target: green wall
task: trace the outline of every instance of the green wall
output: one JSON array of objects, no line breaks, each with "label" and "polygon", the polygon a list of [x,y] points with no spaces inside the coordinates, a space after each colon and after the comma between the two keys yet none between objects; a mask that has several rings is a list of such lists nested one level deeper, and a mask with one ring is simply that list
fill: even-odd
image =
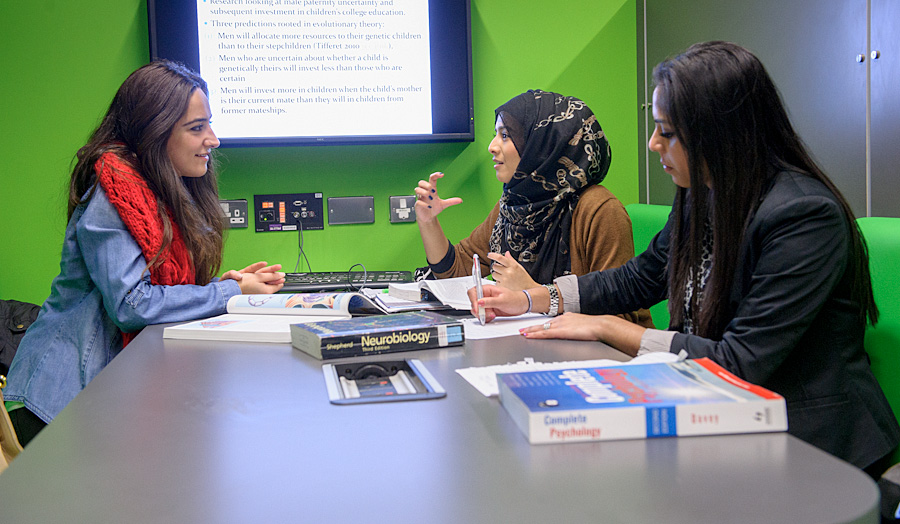
[{"label": "green wall", "polygon": [[[434,171],[444,171],[441,194],[463,197],[464,203],[442,213],[442,224],[450,239],[456,242],[482,221],[501,193],[486,151],[493,132],[493,109],[525,89],[540,88],[580,97],[596,112],[613,148],[613,163],[605,184],[626,204],[638,201],[638,146],[635,0],[562,1],[551,6],[536,0],[472,0],[473,61],[476,139],[473,143],[220,149],[220,197],[253,201],[253,194],[323,192],[325,197],[368,195],[375,196],[375,224],[332,226],[304,233],[304,249],[314,271],[338,271],[362,262],[369,270],[413,269],[424,264],[424,255],[416,224],[389,224],[388,196],[410,194],[419,180]],[[129,73],[149,60],[144,0],[36,0],[32,2],[3,2],[0,6],[0,63],[5,77],[0,83],[0,176],[3,182],[0,197],[0,298],[40,303],[48,296],[51,279],[58,273],[60,247],[65,225],[66,192],[72,158],[102,117],[116,89]],[[249,228],[228,231],[223,271],[264,259],[293,271],[298,255],[297,233],[254,233],[252,221]]]}]

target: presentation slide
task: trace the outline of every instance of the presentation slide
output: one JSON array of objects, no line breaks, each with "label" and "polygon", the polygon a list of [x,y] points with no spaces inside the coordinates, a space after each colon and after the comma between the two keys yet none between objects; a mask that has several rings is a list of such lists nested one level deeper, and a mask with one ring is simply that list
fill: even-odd
[{"label": "presentation slide", "polygon": [[221,138],[256,137],[429,134],[433,132],[429,20],[428,2],[421,0],[197,0],[197,25],[201,75],[208,82],[214,129]]}]

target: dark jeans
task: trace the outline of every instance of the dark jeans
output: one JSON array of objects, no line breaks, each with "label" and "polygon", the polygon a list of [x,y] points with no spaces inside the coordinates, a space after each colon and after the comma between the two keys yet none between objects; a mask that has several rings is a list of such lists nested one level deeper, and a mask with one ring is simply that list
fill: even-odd
[{"label": "dark jeans", "polygon": [[24,448],[47,424],[42,420],[26,408],[21,407],[9,412],[9,416],[20,443]]}]

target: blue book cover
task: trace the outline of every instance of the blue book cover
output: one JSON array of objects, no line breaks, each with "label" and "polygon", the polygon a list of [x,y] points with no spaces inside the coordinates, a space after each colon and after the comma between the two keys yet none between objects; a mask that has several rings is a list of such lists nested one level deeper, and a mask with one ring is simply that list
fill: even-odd
[{"label": "blue book cover", "polygon": [[741,380],[707,358],[676,362],[499,374],[498,381],[501,402],[531,443],[535,443],[665,437],[671,436],[780,431],[787,430],[786,406],[780,395]]}]

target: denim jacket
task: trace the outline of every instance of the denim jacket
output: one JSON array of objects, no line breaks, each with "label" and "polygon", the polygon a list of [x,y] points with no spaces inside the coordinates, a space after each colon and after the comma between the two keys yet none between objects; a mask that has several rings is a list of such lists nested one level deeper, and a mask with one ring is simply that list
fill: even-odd
[{"label": "denim jacket", "polygon": [[11,366],[4,395],[8,401],[18,401],[48,424],[122,349],[121,331],[135,332],[150,324],[194,320],[224,313],[228,298],[241,293],[235,280],[217,280],[206,285],[152,285],[143,253],[102,189],[98,187],[90,201],[76,208],[66,228],[59,274],[52,282],[50,295],[44,303],[38,316],[21,341]]}]

